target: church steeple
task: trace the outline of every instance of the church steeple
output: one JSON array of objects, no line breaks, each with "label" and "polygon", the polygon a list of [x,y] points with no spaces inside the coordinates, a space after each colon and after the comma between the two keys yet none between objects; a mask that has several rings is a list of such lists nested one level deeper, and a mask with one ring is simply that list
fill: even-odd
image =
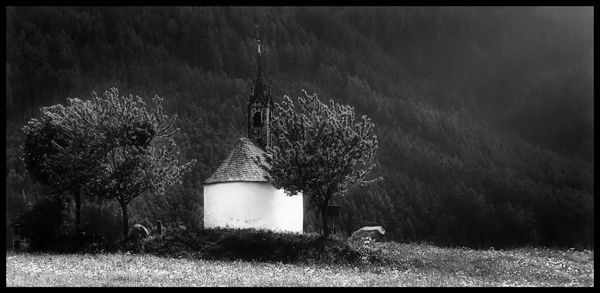
[{"label": "church steeple", "polygon": [[257,40],[257,71],[256,78],[253,83],[252,88],[247,107],[248,113],[248,136],[255,144],[264,149],[271,146],[270,131],[269,124],[271,120],[273,104],[270,87],[266,85],[263,72],[260,37],[260,31],[259,29]]}]

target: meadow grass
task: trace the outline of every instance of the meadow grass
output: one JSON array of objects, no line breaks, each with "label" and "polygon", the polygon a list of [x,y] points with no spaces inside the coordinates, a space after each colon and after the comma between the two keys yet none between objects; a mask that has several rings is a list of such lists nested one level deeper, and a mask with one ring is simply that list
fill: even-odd
[{"label": "meadow grass", "polygon": [[6,259],[7,267],[6,286],[434,286],[438,287],[453,286],[594,286],[593,251],[577,251],[531,248],[504,250],[476,250],[456,248],[445,248],[424,244],[405,244],[386,242],[370,244],[369,250],[380,257],[379,262],[353,265],[301,264],[289,264],[269,262],[202,260],[182,258],[167,258],[144,254],[51,254],[7,253]]}]

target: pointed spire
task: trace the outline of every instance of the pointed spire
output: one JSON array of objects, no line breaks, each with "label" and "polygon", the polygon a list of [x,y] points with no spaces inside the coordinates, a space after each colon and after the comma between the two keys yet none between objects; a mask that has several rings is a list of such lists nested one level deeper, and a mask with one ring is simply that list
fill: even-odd
[{"label": "pointed spire", "polygon": [[256,97],[262,101],[271,104],[271,100],[270,96],[271,94],[271,90],[270,86],[266,81],[264,77],[262,60],[261,43],[261,35],[262,33],[260,27],[256,24],[257,38],[256,36],[257,44],[257,53],[256,62],[257,66],[256,77],[252,82],[251,95]]},{"label": "pointed spire", "polygon": [[256,29],[257,27],[257,80],[262,80],[263,78],[262,58],[261,53],[260,43],[261,33],[260,28],[257,24]]},{"label": "pointed spire", "polygon": [[248,102],[248,134],[249,138],[262,148],[271,145],[269,123],[271,120],[273,104],[270,85],[265,80],[263,73],[263,68],[261,52],[261,31],[258,25],[256,25],[257,35],[257,60],[257,74],[255,79],[251,88],[251,93]]}]

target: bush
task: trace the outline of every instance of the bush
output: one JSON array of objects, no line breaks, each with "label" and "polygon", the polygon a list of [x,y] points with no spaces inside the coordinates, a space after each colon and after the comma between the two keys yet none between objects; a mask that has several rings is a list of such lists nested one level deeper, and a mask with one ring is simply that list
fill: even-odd
[{"label": "bush", "polygon": [[65,248],[65,240],[70,238],[73,233],[73,227],[69,223],[68,215],[65,202],[61,197],[45,197],[36,202],[32,207],[19,216],[17,221],[21,224],[21,234],[28,242],[31,250],[38,251],[44,251],[53,250],[60,247]]},{"label": "bush", "polygon": [[108,208],[104,207],[97,207],[90,204],[82,204],[82,214],[84,233],[77,234],[72,217],[67,207],[66,200],[59,196],[50,196],[42,198],[18,217],[17,221],[21,224],[21,236],[28,245],[28,250],[35,251],[64,253],[85,252],[115,252],[122,248],[120,233],[112,233],[122,226],[114,218],[111,213],[107,212]]},{"label": "bush", "polygon": [[216,259],[258,261],[293,263],[329,263],[348,264],[355,263],[360,260],[360,253],[349,245],[345,239],[339,238],[323,238],[317,235],[285,234],[247,229],[243,230],[178,230],[170,231],[164,235],[150,237],[144,241],[144,251],[158,256],[175,257],[187,257],[217,260]]}]

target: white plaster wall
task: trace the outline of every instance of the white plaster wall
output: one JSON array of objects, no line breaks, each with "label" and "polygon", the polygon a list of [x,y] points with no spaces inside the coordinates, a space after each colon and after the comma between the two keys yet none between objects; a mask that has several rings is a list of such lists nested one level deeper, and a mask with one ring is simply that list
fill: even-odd
[{"label": "white plaster wall", "polygon": [[204,185],[204,228],[249,228],[270,230],[280,232],[288,232],[303,233],[303,197],[301,193],[294,196],[287,196],[282,189],[275,189],[271,184],[264,182],[228,182]]}]

